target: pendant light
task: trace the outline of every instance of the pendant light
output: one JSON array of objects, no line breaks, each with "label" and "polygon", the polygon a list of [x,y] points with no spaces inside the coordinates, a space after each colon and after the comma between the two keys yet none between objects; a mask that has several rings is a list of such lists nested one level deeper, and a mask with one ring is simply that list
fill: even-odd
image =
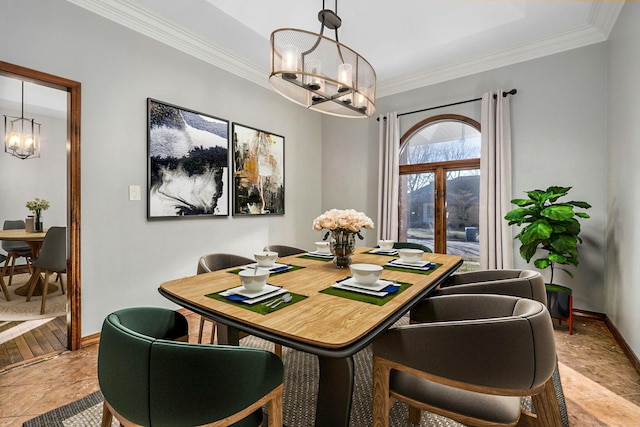
[{"label": "pendant light", "polygon": [[5,152],[21,159],[36,158],[40,158],[40,124],[35,122],[35,119],[29,119],[24,117],[24,81],[22,81],[21,117],[16,117],[4,115],[5,143]]},{"label": "pendant light", "polygon": [[[272,32],[270,40],[270,61],[271,65],[269,81],[272,88],[289,100],[321,113],[344,117],[355,118],[370,117],[375,111],[376,74],[371,65],[357,52],[339,42],[338,29],[343,22],[337,14],[337,0],[335,12],[324,8],[317,14],[321,25],[319,34],[304,30],[288,28],[278,29]],[[327,37],[323,33],[325,28],[335,31],[335,40]]]}]

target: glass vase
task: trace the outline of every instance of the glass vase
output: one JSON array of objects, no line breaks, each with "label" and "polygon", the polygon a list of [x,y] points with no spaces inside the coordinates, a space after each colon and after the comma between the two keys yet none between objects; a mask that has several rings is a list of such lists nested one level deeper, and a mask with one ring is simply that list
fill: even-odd
[{"label": "glass vase", "polygon": [[35,212],[34,225],[34,231],[37,232],[42,232],[43,230],[42,215],[41,211],[37,211]]},{"label": "glass vase", "polygon": [[337,268],[344,268],[349,266],[352,260],[350,255],[354,252],[356,244],[355,243],[355,234],[350,232],[342,231],[332,231],[332,239],[330,243],[331,252],[334,256],[333,262]]}]

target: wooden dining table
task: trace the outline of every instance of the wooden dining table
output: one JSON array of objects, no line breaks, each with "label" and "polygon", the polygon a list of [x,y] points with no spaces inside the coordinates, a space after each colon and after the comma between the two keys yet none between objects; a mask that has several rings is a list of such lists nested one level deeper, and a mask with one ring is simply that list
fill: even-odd
[{"label": "wooden dining table", "polygon": [[[394,281],[401,285],[400,290],[378,301],[375,296],[367,302],[362,300],[369,298],[346,291],[336,292],[332,285],[350,275],[349,269],[337,268],[331,260],[311,258],[306,255],[296,255],[280,258],[276,262],[291,265],[291,270],[271,275],[268,280],[269,284],[286,288],[294,297],[293,301],[281,303],[276,311],[264,313],[249,309],[241,302],[224,300],[218,293],[241,285],[236,269],[229,269],[172,280],[162,283],[159,288],[160,294],[179,305],[218,322],[218,344],[239,345],[240,331],[301,351],[316,355],[319,362],[319,383],[315,422],[315,427],[347,427],[349,422],[354,382],[354,355],[395,323],[422,299],[426,297],[462,264],[461,256],[425,253],[421,259],[434,262],[436,267],[427,274],[414,270],[383,268],[381,279]],[[368,253],[372,248],[357,248],[351,262],[384,265],[395,258],[389,256]]]},{"label": "wooden dining table", "polygon": [[[27,232],[26,229],[13,229],[9,230],[0,230],[0,240],[9,241],[25,241],[30,248],[34,257],[38,257],[47,230],[40,232]],[[29,288],[33,280],[38,280],[33,295],[37,296],[42,295],[43,287],[43,279],[38,275],[32,274],[27,283],[26,284],[15,289],[14,293],[21,296],[26,296]],[[59,288],[53,284],[49,284],[48,293],[50,294],[56,291]],[[4,292],[6,290],[6,286],[4,283],[4,278],[0,274],[0,281]],[[7,290],[5,293],[5,299],[10,300]],[[3,273],[6,271],[3,267]]]}]

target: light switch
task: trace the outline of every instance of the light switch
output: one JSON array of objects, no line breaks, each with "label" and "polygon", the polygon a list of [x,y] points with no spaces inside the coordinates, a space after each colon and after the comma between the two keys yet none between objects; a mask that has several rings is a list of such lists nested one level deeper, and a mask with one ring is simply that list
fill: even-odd
[{"label": "light switch", "polygon": [[134,185],[130,185],[129,188],[129,200],[132,201],[137,201],[141,200],[141,197],[140,186]]}]

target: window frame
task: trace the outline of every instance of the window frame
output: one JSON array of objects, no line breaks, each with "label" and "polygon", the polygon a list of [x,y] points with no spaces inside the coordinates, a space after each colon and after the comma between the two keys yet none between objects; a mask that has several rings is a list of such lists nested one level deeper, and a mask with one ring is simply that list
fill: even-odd
[{"label": "window frame", "polygon": [[[474,169],[480,169],[480,158],[465,159],[404,165],[399,165],[399,176],[420,173],[434,173],[435,177],[434,198],[434,252],[441,253],[446,253],[446,175],[447,171]],[[405,143],[424,128],[434,123],[446,121],[462,122],[474,128],[481,133],[481,127],[480,123],[469,117],[457,114],[442,114],[427,118],[417,123],[401,136],[399,147],[401,152]],[[404,199],[404,195],[401,188],[398,206],[399,224],[399,240],[407,241],[407,227],[402,228],[402,224],[404,220],[403,209],[408,209]]]}]

